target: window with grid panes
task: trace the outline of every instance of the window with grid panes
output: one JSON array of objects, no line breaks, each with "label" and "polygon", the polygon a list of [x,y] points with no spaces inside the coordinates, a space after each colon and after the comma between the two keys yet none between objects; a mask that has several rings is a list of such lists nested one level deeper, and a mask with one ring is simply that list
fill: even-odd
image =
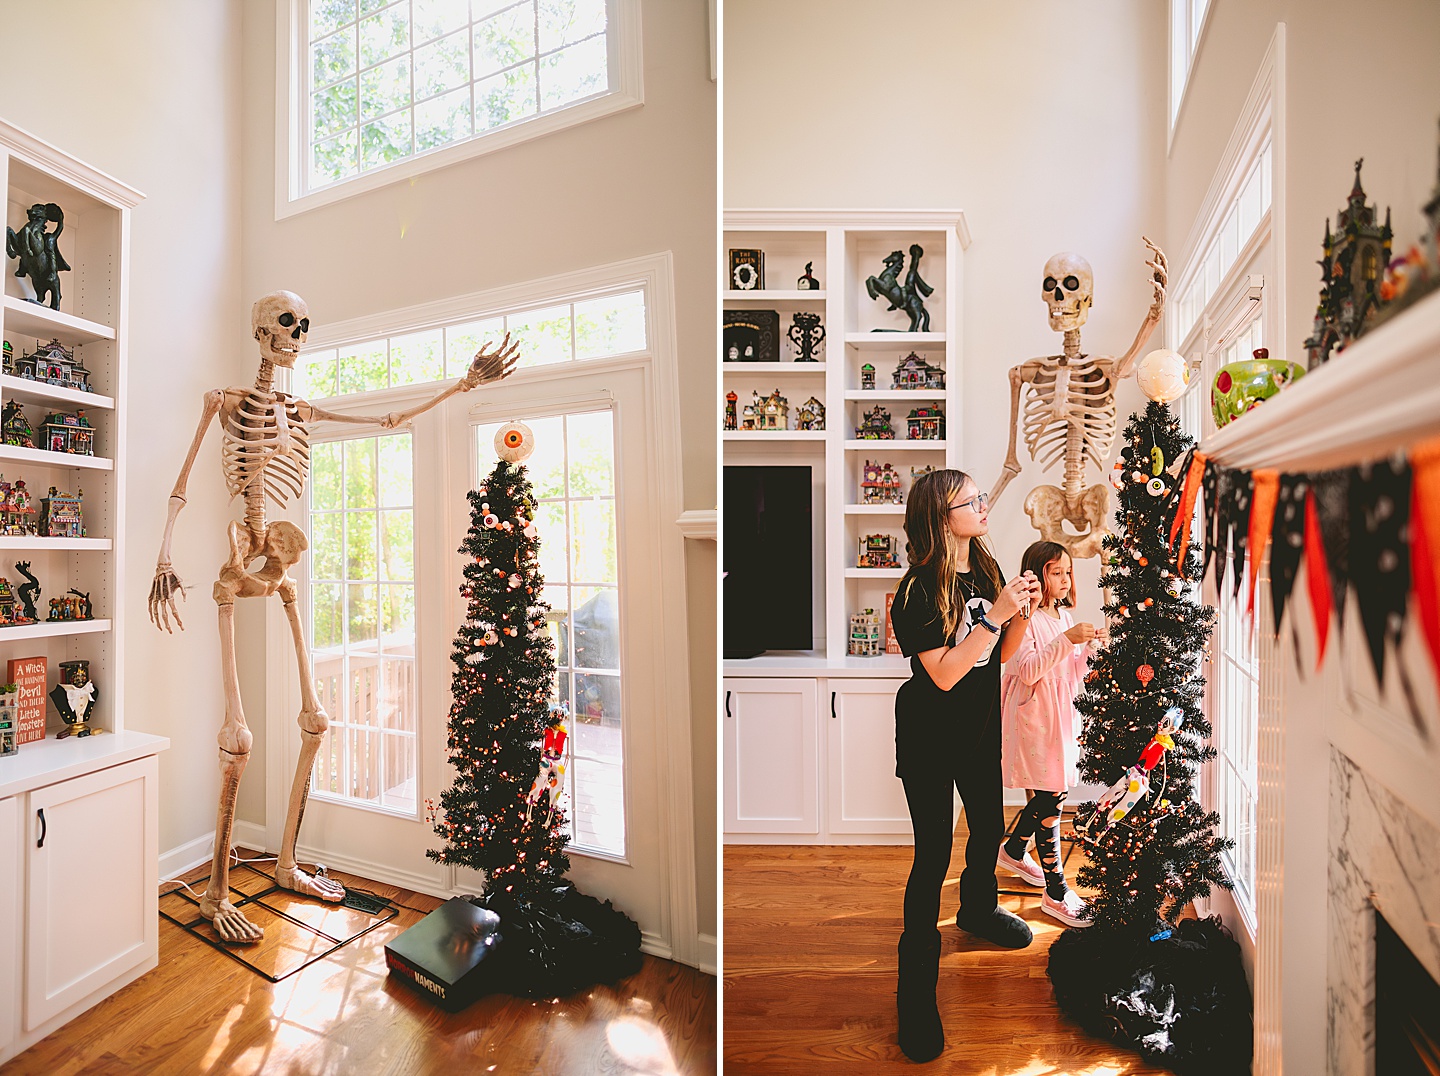
[{"label": "window with grid panes", "polygon": [[409,814],[416,812],[417,750],[413,472],[410,433],[315,443],[312,447],[309,514],[311,548],[309,589],[313,675],[319,700],[331,718],[330,732],[316,758],[312,792]]},{"label": "window with grid panes", "polygon": [[[316,762],[313,789],[320,796],[414,813],[417,755],[414,546],[411,437],[406,433],[314,443],[310,486],[312,653],[317,691],[331,719],[331,733]],[[526,420],[535,432],[536,452],[527,463],[539,505],[540,558],[557,658],[556,696],[572,713],[566,781],[574,849],[623,858],[626,845],[613,411],[588,411]],[[296,393],[312,400],[459,377],[483,343],[497,344],[507,332],[521,347],[520,368],[633,354],[647,350],[645,292],[630,288],[383,337],[301,354],[296,367]],[[489,454],[497,425],[478,427],[473,451]]]},{"label": "window with grid panes", "polygon": [[612,92],[618,86],[612,13],[617,0],[294,0],[303,5],[305,48],[298,60],[302,66],[304,153],[302,195],[434,150],[483,137],[487,134]]}]

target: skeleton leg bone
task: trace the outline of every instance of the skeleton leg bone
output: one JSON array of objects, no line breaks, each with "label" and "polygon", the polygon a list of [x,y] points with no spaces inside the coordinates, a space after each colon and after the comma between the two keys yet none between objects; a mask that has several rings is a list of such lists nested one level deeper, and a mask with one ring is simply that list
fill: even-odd
[{"label": "skeleton leg bone", "polygon": [[267,569],[278,568],[281,574],[277,587],[296,649],[302,705],[298,720],[301,731],[301,747],[293,780],[275,876],[277,884],[286,889],[328,901],[341,901],[345,894],[345,888],[323,874],[312,875],[298,868],[295,856],[299,828],[308,798],[313,762],[329,726],[328,717],[315,694],[311,662],[296,604],[296,585],[287,572],[308,544],[303,533],[287,521],[270,524],[266,532]]},{"label": "skeleton leg bone", "polygon": [[215,584],[215,597],[218,604],[224,686],[226,698],[225,720],[218,737],[222,780],[210,881],[200,903],[200,914],[210,920],[223,941],[238,943],[259,942],[263,930],[249,921],[228,899],[228,877],[230,848],[239,783],[247,762],[253,738],[245,722],[241,705],[235,650],[233,593],[222,581]]}]

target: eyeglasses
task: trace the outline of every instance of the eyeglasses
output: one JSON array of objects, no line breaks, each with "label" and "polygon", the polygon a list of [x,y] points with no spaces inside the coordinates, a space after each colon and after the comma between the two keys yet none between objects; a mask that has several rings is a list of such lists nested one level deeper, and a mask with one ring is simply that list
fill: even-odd
[{"label": "eyeglasses", "polygon": [[988,494],[981,493],[962,503],[950,506],[948,510],[953,511],[957,509],[972,507],[973,506],[976,512],[984,512],[988,506]]}]

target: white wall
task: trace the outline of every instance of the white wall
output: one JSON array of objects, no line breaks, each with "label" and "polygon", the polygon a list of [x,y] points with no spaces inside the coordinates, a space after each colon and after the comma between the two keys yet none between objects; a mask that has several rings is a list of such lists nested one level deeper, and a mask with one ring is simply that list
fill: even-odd
[{"label": "white wall", "polygon": [[[1327,216],[1333,224],[1351,189],[1354,159],[1364,156],[1363,185],[1382,216],[1391,207],[1395,252],[1405,251],[1420,233],[1422,205],[1436,183],[1436,125],[1440,115],[1440,67],[1434,60],[1440,40],[1440,7],[1431,0],[1377,0],[1360,8],[1340,0],[1254,0],[1245,4],[1214,3],[1165,171],[1166,226],[1178,245],[1188,235],[1263,56],[1279,22],[1286,23],[1286,184],[1275,196],[1285,248],[1277,252],[1285,305],[1284,334],[1268,342],[1273,355],[1301,362],[1318,295],[1320,245]],[[1326,1071],[1326,947],[1315,943],[1327,930],[1327,899],[1329,738],[1321,733],[1340,718],[1326,702],[1321,677],[1287,684],[1285,712],[1305,715],[1305,722],[1284,733],[1283,935],[1280,948],[1282,994],[1280,1040],[1285,1071]]]},{"label": "white wall", "polygon": [[[237,309],[279,286],[304,296],[317,325],[669,250],[674,254],[682,429],[701,432],[681,445],[685,509],[710,509],[716,505],[714,406],[715,125],[716,91],[709,78],[707,9],[703,0],[643,0],[644,104],[641,108],[460,163],[277,222],[274,213],[275,20],[273,0],[256,0],[243,6],[243,258]],[[687,556],[692,712],[668,718],[692,723],[699,931],[715,934],[715,637],[714,555],[697,548]],[[239,622],[249,669],[264,668],[261,617],[253,614]],[[264,822],[263,773],[248,776],[242,816]],[[263,713],[263,679],[255,672],[246,678],[247,710]],[[264,742],[257,731],[254,758],[264,759]],[[275,727],[292,731],[293,717],[281,716]],[[289,664],[275,675],[294,675]]]},{"label": "white wall", "polygon": [[[126,590],[126,721],[129,728],[170,737],[171,749],[160,756],[160,848],[169,849],[213,831],[219,786],[216,737],[223,715],[215,610],[208,591],[224,555],[225,497],[212,457],[196,470],[176,535],[175,568],[195,589],[181,610],[187,632],[167,637],[148,623],[146,605],[171,489],[198,421],[203,392],[232,382],[248,324],[237,301],[240,277],[240,151],[239,3],[233,0],[200,4],[176,0],[121,5],[72,0],[47,0],[46,4],[0,0],[0,36],[21,51],[7,67],[0,115],[148,196],[132,213],[128,467],[126,515],[129,522],[122,582]],[[39,57],[33,64],[21,57],[33,47]]]},{"label": "white wall", "polygon": [[[1097,300],[1081,338],[1086,352],[1118,355],[1128,347],[1150,304],[1141,233],[1165,244],[1160,177],[1164,151],[1164,105],[1153,89],[1164,84],[1164,16],[1162,6],[1137,0],[1112,0],[1087,6],[1085,19],[1064,3],[1009,5],[975,0],[929,0],[898,6],[855,0],[727,0],[725,7],[723,198],[726,208],[957,208],[964,211],[974,239],[965,256],[962,305],[965,393],[963,466],[988,490],[999,475],[1007,447],[1008,367],[1030,357],[1060,352],[1060,335],[1049,330],[1040,285],[1044,263],[1055,252],[1073,249],[1093,263]],[[1038,537],[1020,507],[1029,488],[1061,479],[1023,458],[1024,469],[991,512],[991,538],[1005,571],[1015,572],[1025,546]],[[1078,613],[1099,617],[1098,561],[1077,564]],[[1143,401],[1132,380],[1120,389],[1121,418]],[[1088,471],[1086,483],[1108,482],[1108,471]]]}]

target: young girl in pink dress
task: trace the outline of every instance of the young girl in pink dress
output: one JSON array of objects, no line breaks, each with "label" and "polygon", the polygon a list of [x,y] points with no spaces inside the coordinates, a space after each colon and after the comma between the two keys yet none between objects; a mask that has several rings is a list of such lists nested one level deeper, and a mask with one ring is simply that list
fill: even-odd
[{"label": "young girl in pink dress", "polygon": [[[1069,787],[1077,783],[1079,717],[1073,703],[1087,670],[1088,657],[1093,648],[1105,640],[1105,629],[1088,623],[1075,623],[1070,613],[1073,573],[1071,559],[1064,546],[1042,540],[1031,545],[1024,554],[1021,572],[1032,571],[1041,581],[1041,599],[1019,648],[1005,665],[1002,677],[1002,776],[1005,787],[1028,789],[1031,795],[1009,839],[1002,844],[997,863],[1032,885],[1045,887],[1041,910],[1071,927],[1092,925],[1084,900],[1068,889],[1060,861],[1059,832],[1060,811]],[[1041,862],[1038,866],[1026,851],[1026,843],[1033,834]]]}]

